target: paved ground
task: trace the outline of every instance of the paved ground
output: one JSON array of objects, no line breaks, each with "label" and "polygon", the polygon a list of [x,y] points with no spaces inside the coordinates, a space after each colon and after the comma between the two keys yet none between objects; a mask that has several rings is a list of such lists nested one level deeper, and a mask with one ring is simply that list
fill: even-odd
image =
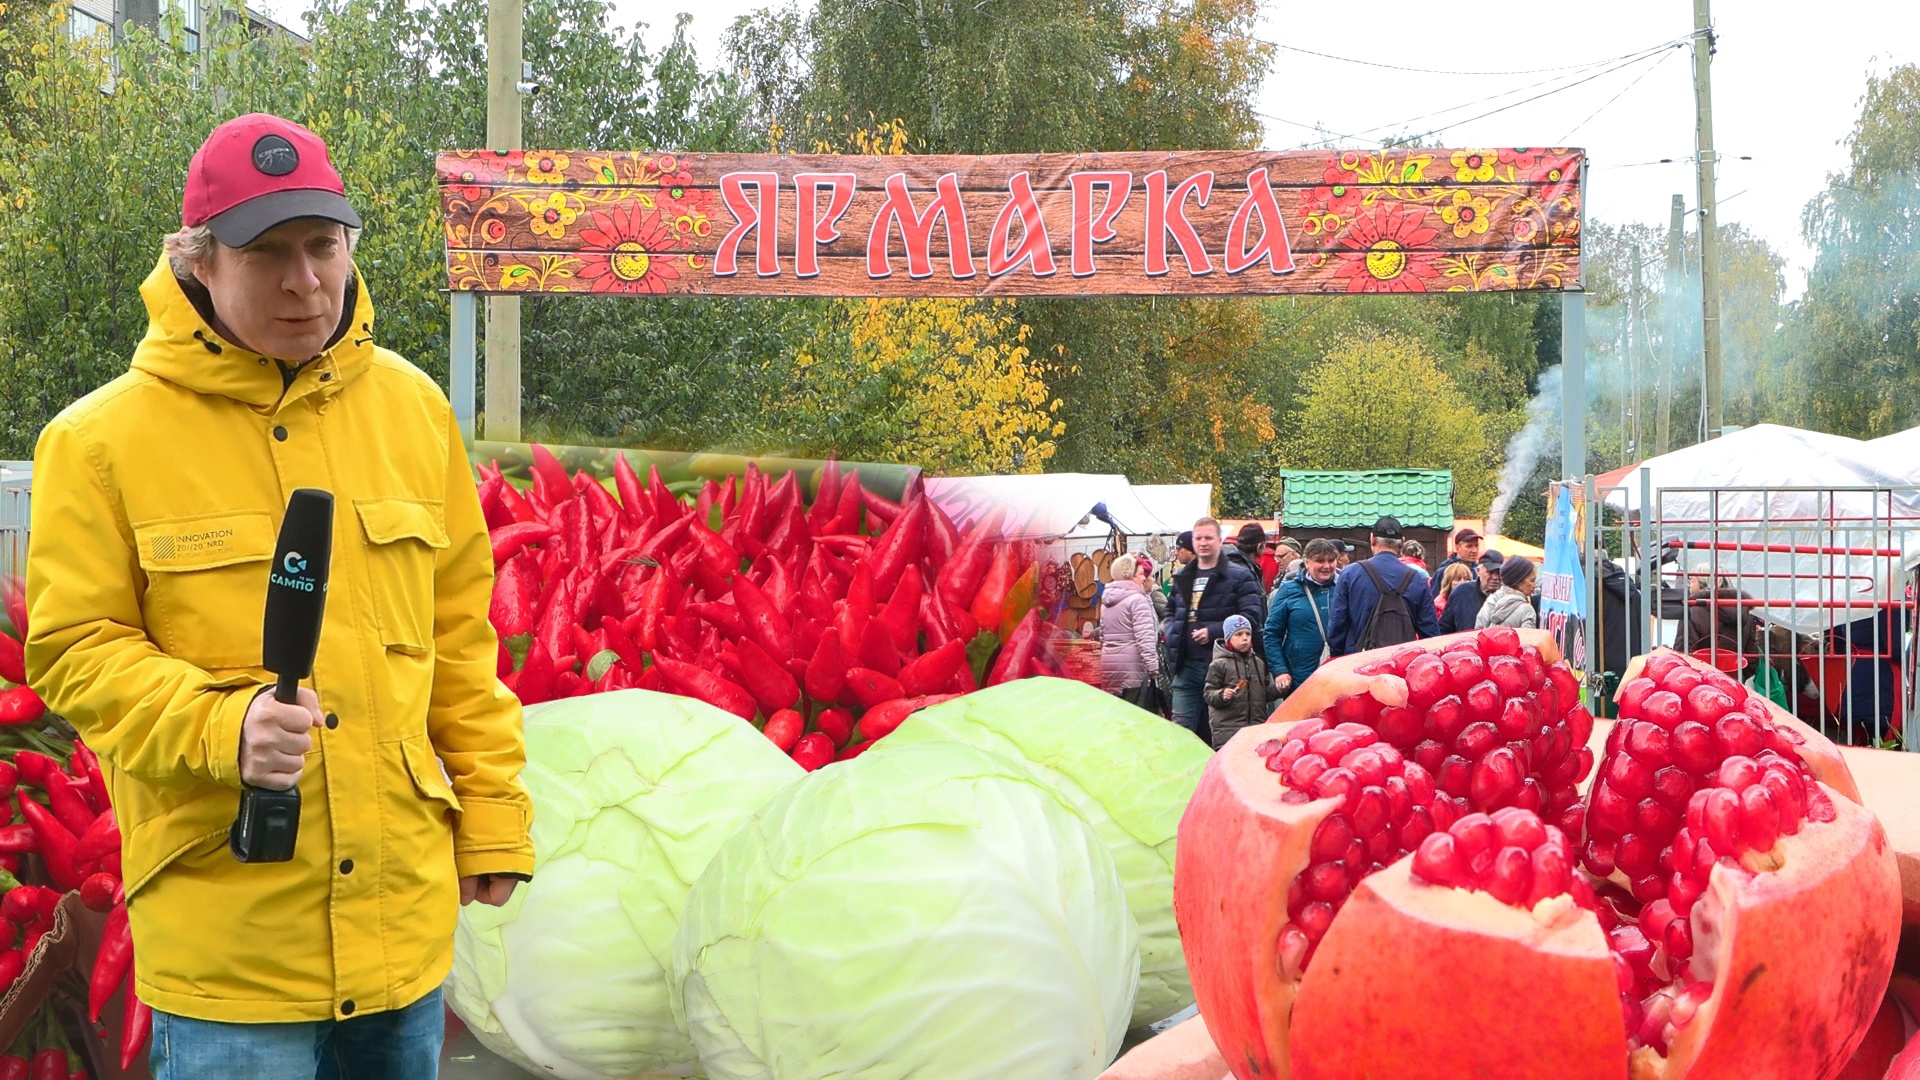
[{"label": "paved ground", "polygon": [[[448,1041],[442,1057],[442,1075],[450,1080],[518,1080],[528,1075],[517,1067],[491,1054],[469,1033],[463,1030],[458,1038]],[[1195,1010],[1191,1007],[1155,1026],[1151,1030],[1139,1029],[1129,1032],[1125,1045],[1126,1050],[1155,1033],[1195,1014]]]}]

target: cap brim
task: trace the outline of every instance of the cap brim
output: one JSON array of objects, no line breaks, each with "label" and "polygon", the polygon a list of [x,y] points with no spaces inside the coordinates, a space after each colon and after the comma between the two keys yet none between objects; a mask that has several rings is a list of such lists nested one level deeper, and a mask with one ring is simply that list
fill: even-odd
[{"label": "cap brim", "polygon": [[268,193],[247,201],[209,219],[206,224],[222,244],[236,248],[250,244],[265,232],[282,223],[301,218],[317,218],[334,221],[351,228],[362,228],[362,220],[343,196],[333,192],[315,189],[303,189]]}]

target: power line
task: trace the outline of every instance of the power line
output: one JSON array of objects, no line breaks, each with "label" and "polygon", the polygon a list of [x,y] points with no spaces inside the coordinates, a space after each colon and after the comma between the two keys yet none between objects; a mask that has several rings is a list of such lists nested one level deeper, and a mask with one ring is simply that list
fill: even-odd
[{"label": "power line", "polygon": [[[1454,121],[1409,137],[1415,140],[1439,133],[1453,127],[1460,126],[1514,109],[1565,91],[1647,59],[1653,54],[1649,54],[1596,73],[1576,81],[1488,111],[1463,120]],[[1669,46],[1675,49],[1682,46]]]},{"label": "power line", "polygon": [[1555,145],[1569,145],[1568,140],[1583,127],[1615,103],[1628,92],[1660,68],[1676,53],[1672,49],[1663,53],[1660,59],[1650,66],[1637,77],[1557,140]]},{"label": "power line", "polygon": [[1435,69],[1398,65],[1341,56],[1278,42],[1257,38],[1249,40],[1283,50],[1356,65],[1412,73],[1467,77],[1507,77],[1579,70],[1606,64],[1653,49],[1665,48],[1688,39],[1683,37],[1670,40],[1644,50],[1635,50],[1615,57],[1582,63],[1543,68],[1505,71],[1470,71]]}]

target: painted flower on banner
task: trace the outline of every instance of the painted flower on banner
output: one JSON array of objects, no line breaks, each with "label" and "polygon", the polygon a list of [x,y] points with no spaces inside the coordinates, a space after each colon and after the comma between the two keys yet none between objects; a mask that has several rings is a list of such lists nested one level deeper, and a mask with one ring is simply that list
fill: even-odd
[{"label": "painted flower on banner", "polygon": [[1492,216],[1492,208],[1489,200],[1466,189],[1454,189],[1450,201],[1439,210],[1443,221],[1452,226],[1454,237],[1463,239],[1476,235],[1485,235],[1488,231]]},{"label": "painted flower on banner", "polygon": [[1433,252],[1418,250],[1431,242],[1439,230],[1426,225],[1427,210],[1415,208],[1402,211],[1388,206],[1356,219],[1340,240],[1341,265],[1335,271],[1336,279],[1347,281],[1346,290],[1351,293],[1426,292],[1426,281],[1436,275]]},{"label": "painted flower on banner", "polygon": [[1517,172],[1523,175],[1529,172],[1537,166],[1543,153],[1542,148],[1501,148],[1498,152],[1499,164],[1510,166]]},{"label": "painted flower on banner", "polygon": [[555,241],[563,239],[567,228],[575,222],[579,212],[572,204],[573,200],[564,192],[554,192],[543,197],[538,195],[529,200],[527,206],[530,226],[535,234],[549,237]]},{"label": "painted flower on banner", "polygon": [[566,172],[571,162],[567,154],[554,152],[539,152],[526,160],[526,178],[528,182],[558,184],[566,179]]},{"label": "painted flower on banner", "polygon": [[1495,166],[1498,160],[1497,150],[1480,148],[1454,151],[1451,156],[1456,181],[1464,183],[1492,181],[1495,177]]},{"label": "painted flower on banner", "polygon": [[592,227],[580,230],[582,266],[579,277],[590,282],[591,292],[664,293],[670,280],[680,277],[672,256],[675,243],[672,230],[662,225],[658,214],[647,212],[635,205],[625,205],[608,212],[592,211]]}]

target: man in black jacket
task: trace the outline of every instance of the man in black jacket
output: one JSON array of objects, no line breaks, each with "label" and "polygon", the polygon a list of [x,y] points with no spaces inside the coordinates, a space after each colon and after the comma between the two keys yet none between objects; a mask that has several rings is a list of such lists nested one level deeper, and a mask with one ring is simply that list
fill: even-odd
[{"label": "man in black jacket", "polygon": [[1448,595],[1446,609],[1439,615],[1438,630],[1442,635],[1475,629],[1478,614],[1486,599],[1502,586],[1501,571],[1505,559],[1499,551],[1491,549],[1479,556],[1476,576],[1455,586]]},{"label": "man in black jacket", "polygon": [[1206,706],[1202,694],[1206,672],[1227,617],[1244,614],[1254,626],[1256,652],[1262,648],[1259,638],[1264,609],[1260,578],[1222,557],[1220,527],[1216,520],[1207,516],[1196,521],[1191,535],[1196,558],[1174,574],[1165,632],[1171,655],[1174,719],[1205,741],[1210,740]]}]

